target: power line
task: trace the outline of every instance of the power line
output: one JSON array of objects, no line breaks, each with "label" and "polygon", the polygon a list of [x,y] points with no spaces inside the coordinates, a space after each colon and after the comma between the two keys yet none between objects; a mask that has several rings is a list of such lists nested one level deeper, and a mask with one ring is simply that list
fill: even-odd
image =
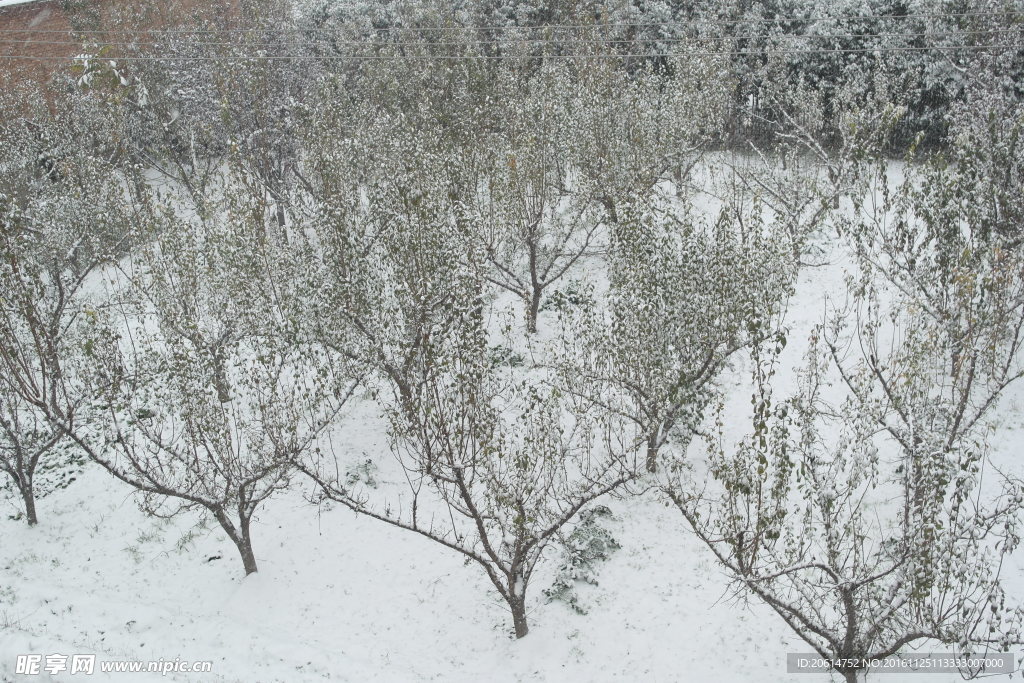
[{"label": "power line", "polygon": [[[910,13],[899,15],[876,15],[800,16],[729,20],[698,18],[686,21],[642,22],[616,22],[577,24],[551,24],[535,26],[509,25],[474,26],[470,25],[366,28],[365,30],[375,33],[406,32],[458,32],[579,29],[685,27],[697,25],[718,26],[804,22],[812,23],[827,22],[881,20],[899,20],[929,18],[945,19],[968,18],[1024,17],[1024,10],[1001,11]],[[243,28],[191,29],[34,29],[0,29],[0,33],[73,34],[98,34],[102,35],[119,34],[184,34],[189,35],[208,34],[255,33],[287,32],[292,33],[338,33],[350,30],[346,28],[281,27],[265,28]]]},{"label": "power line", "polygon": [[[707,43],[742,40],[747,36],[713,36],[673,38],[591,39],[558,39],[544,38],[500,40],[471,40],[462,42],[444,41],[416,41],[390,42],[366,40],[283,42],[273,41],[264,46],[248,45],[241,42],[225,42],[191,41],[189,47],[315,47],[357,46],[364,47],[456,47],[465,46],[547,44],[613,45],[671,44],[690,43],[696,40]],[[772,34],[758,37],[773,40],[846,40],[896,37],[906,39],[927,38],[932,39],[1019,34],[1024,32],[1023,27],[1011,29],[990,29],[966,31],[903,33],[802,34]],[[90,47],[127,47],[136,48],[146,46],[166,47],[165,43],[150,41],[85,41],[48,41],[29,39],[0,38],[0,43],[20,46],[31,45]]]},{"label": "power line", "polygon": [[152,56],[130,56],[126,57],[85,55],[69,56],[0,55],[0,60],[57,61],[67,62],[86,61],[142,62],[149,61],[188,62],[234,62],[315,60],[328,61],[438,61],[535,59],[541,57],[548,59],[613,59],[636,58],[667,58],[689,56],[746,56],[775,55],[883,53],[938,51],[1024,50],[1024,45],[989,44],[985,45],[969,45],[913,47],[810,49],[775,50],[757,49],[746,51],[696,51],[637,53],[571,53],[531,55],[331,55],[231,55],[211,57],[202,57],[170,55]]}]

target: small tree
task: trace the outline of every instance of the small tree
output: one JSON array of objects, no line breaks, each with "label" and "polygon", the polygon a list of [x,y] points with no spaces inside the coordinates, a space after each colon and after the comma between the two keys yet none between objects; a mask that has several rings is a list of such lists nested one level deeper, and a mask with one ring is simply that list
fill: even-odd
[{"label": "small tree", "polygon": [[[359,106],[336,106],[330,115],[310,121],[308,151],[302,170],[305,193],[300,203],[312,264],[305,278],[311,290],[302,318],[322,345],[372,370],[370,376],[382,378],[410,401],[415,388],[415,365],[425,343],[451,323],[453,299],[463,295],[455,286],[465,266],[465,234],[451,187],[459,180],[436,129],[419,130],[404,117],[382,115],[373,123]],[[330,84],[321,94],[326,97],[346,97]]]},{"label": "small tree", "polygon": [[628,480],[634,472],[627,452],[597,445],[601,429],[585,410],[572,410],[565,395],[530,389],[493,367],[486,329],[482,247],[468,243],[461,181],[469,174],[448,156],[449,142],[437,127],[418,128],[405,115],[380,120],[388,135],[379,135],[375,126],[346,121],[347,109],[334,110],[341,120],[317,121],[314,130],[344,125],[352,134],[341,139],[319,134],[303,169],[312,201],[305,206],[318,259],[316,308],[323,313],[312,327],[324,346],[365,362],[384,385],[373,393],[384,402],[391,420],[395,451],[408,477],[411,496],[380,504],[351,491],[337,462],[316,453],[299,460],[301,468],[317,481],[324,495],[369,516],[424,535],[480,564],[510,609],[517,637],[527,635],[526,605],[528,584],[545,547],[585,504]]},{"label": "small tree", "polygon": [[288,485],[293,461],[312,448],[351,394],[355,383],[335,357],[307,338],[295,318],[296,302],[310,295],[302,290],[304,261],[266,238],[264,197],[232,192],[238,187],[229,174],[222,178],[225,195],[215,215],[205,218],[182,216],[174,204],[146,196],[137,214],[147,219],[146,241],[122,272],[122,283],[103,308],[89,312],[93,327],[80,359],[80,371],[88,377],[96,398],[92,411],[100,433],[79,431],[75,437],[106,470],[142,493],[142,507],[151,514],[165,516],[196,508],[213,516],[239,550],[246,575],[258,571],[249,527],[256,512],[270,496]]},{"label": "small tree", "polygon": [[[799,636],[825,657],[851,661],[839,671],[850,681],[861,679],[865,659],[886,657],[927,638],[966,649],[1020,642],[1021,611],[1008,608],[999,575],[1004,557],[1017,548],[1024,490],[989,461],[987,437],[993,408],[1007,387],[1024,375],[1020,362],[1024,324],[1024,285],[1013,222],[999,222],[1005,203],[964,203],[961,198],[985,196],[993,161],[1016,163],[1003,145],[979,150],[967,132],[947,152],[959,162],[951,170],[942,156],[913,173],[893,190],[882,168],[874,201],[859,203],[859,217],[847,226],[862,272],[849,280],[850,309],[815,331],[799,394],[780,403],[772,398],[770,361],[757,362],[753,432],[734,449],[713,444],[707,480],[696,489],[680,478],[666,490],[698,535],[733,576],[741,589],[767,602]],[[822,388],[830,381],[839,386],[839,397],[829,397]]]},{"label": "small tree", "polygon": [[563,63],[549,62],[532,74],[511,66],[500,71],[497,101],[502,103],[503,124],[497,139],[498,150],[491,151],[484,186],[475,187],[469,208],[476,228],[468,237],[482,241],[489,268],[486,276],[489,282],[519,298],[525,306],[527,330],[531,335],[537,331],[537,320],[544,292],[593,250],[602,222],[601,210],[573,187],[577,182],[570,164],[572,159],[571,121],[579,114],[572,107],[571,92],[577,82],[572,69]]},{"label": "small tree", "polygon": [[[781,302],[789,291],[793,268],[784,245],[765,225],[742,234],[726,211],[713,226],[686,210],[675,212],[626,208],[613,227],[610,254],[610,277],[606,308],[597,307],[570,321],[572,330],[563,341],[563,381],[569,392],[624,419],[646,445],[646,468],[655,472],[660,451],[674,433],[687,444],[715,392],[712,384],[733,353],[770,334]],[[757,215],[747,216],[747,223],[757,223]]]},{"label": "small tree", "polygon": [[743,209],[745,204],[759,201],[767,215],[783,229],[797,262],[804,265],[810,252],[821,248],[813,239],[823,234],[822,228],[839,207],[842,197],[857,197],[863,191],[871,161],[878,158],[905,109],[897,105],[899,96],[890,92],[890,83],[880,78],[870,88],[859,81],[846,87],[840,94],[845,104],[842,111],[830,116],[821,92],[805,84],[787,84],[770,76],[777,74],[769,65],[757,98],[748,106],[738,108],[746,124],[742,141],[721,162],[722,170],[713,169],[709,191],[720,196],[734,210]]},{"label": "small tree", "polygon": [[468,272],[462,278],[463,296],[448,304],[458,311],[451,325],[421,346],[415,364],[417,379],[411,397],[395,391],[395,406],[390,411],[394,449],[409,482],[409,494],[381,505],[348,491],[334,464],[314,461],[304,467],[320,485],[324,495],[366,515],[428,537],[480,565],[511,612],[516,638],[528,635],[527,594],[533,573],[548,544],[571,522],[585,505],[631,480],[636,472],[632,444],[620,444],[613,430],[564,394],[534,382],[522,382],[495,367],[490,356],[478,279]]},{"label": "small tree", "polygon": [[116,149],[107,143],[96,105],[87,98],[74,95],[57,97],[48,109],[40,93],[15,89],[0,104],[2,131],[0,194],[0,470],[8,476],[22,498],[28,525],[36,524],[37,472],[58,465],[52,458],[64,438],[64,427],[75,424],[84,395],[68,384],[67,369],[69,356],[78,343],[77,330],[90,278],[99,266],[123,251],[127,235],[128,213],[123,207],[124,187],[116,175]]},{"label": "small tree", "polygon": [[538,312],[545,292],[587,257],[604,252],[609,226],[618,221],[622,207],[638,199],[649,200],[660,182],[674,174],[679,185],[701,158],[717,132],[724,92],[720,80],[712,77],[715,60],[681,56],[656,70],[652,65],[629,69],[628,62],[585,42],[572,47],[595,53],[574,59],[546,59],[538,69],[509,58],[509,66],[501,70],[496,100],[502,104],[497,149],[473,205],[478,228],[472,238],[482,239],[491,268],[487,280],[520,298],[525,303],[528,332],[536,332]]},{"label": "small tree", "polygon": [[1001,476],[989,461],[982,429],[956,427],[957,406],[940,395],[941,364],[934,361],[934,349],[922,339],[935,330],[928,328],[887,360],[883,376],[870,363],[842,373],[849,393],[838,402],[824,400],[822,387],[835,358],[820,329],[813,341],[808,368],[802,376],[799,394],[787,400],[775,400],[771,391],[772,363],[756,353],[753,429],[734,449],[712,439],[706,480],[695,486],[678,478],[666,491],[695,532],[734,579],[737,591],[761,599],[822,658],[845,662],[836,668],[849,682],[863,680],[868,660],[890,657],[921,641],[935,640],[970,652],[992,646],[1004,648],[1020,640],[1021,610],[1009,608],[999,575],[1004,558],[1018,546],[1024,486],[1005,479],[1001,491],[982,479]]},{"label": "small tree", "polygon": [[[571,164],[577,176],[576,192],[601,209],[604,220],[615,223],[622,207],[638,201],[649,201],[668,189],[681,198],[694,180],[690,175],[706,158],[706,153],[721,140],[731,78],[720,57],[708,53],[705,47],[688,53],[684,47],[672,56],[635,64],[628,59],[596,58],[580,59],[570,99],[571,119],[567,122]],[[631,52],[645,44],[629,47]]]}]

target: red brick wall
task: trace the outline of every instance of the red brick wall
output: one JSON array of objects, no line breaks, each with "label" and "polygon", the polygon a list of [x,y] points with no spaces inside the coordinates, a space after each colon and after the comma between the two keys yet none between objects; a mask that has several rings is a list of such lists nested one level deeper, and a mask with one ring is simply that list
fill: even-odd
[{"label": "red brick wall", "polygon": [[[55,73],[71,71],[71,58],[83,52],[82,40],[89,37],[97,42],[127,43],[133,40],[147,41],[146,31],[178,28],[200,22],[226,27],[239,25],[239,0],[85,0],[72,4],[54,0],[37,0],[23,4],[0,7],[0,87],[9,87],[19,82],[46,83]],[[106,48],[115,56],[121,52],[121,48],[114,46]],[[67,11],[66,5],[75,8]]]},{"label": "red brick wall", "polygon": [[[58,0],[38,0],[24,4],[0,7],[0,55],[10,55],[49,58],[71,57],[78,51],[66,45],[43,44],[48,43],[65,43],[70,41],[70,37],[64,33],[49,34],[41,31],[68,31],[72,27]],[[19,80],[46,81],[55,68],[68,68],[67,62],[0,58],[0,78],[5,86],[10,86],[12,79]],[[21,30],[33,30],[22,34]]]}]

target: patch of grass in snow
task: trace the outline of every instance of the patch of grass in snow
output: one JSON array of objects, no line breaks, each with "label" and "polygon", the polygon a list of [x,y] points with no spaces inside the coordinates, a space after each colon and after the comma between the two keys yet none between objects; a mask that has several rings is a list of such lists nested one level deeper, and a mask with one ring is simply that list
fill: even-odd
[{"label": "patch of grass in snow", "polygon": [[369,488],[376,489],[378,485],[377,473],[378,469],[377,465],[370,459],[367,459],[362,462],[348,469],[346,473],[345,480],[346,485],[351,488],[357,484],[362,484]]},{"label": "patch of grass in snow", "polygon": [[593,306],[595,302],[592,287],[580,280],[572,280],[563,288],[557,289],[545,298],[540,307],[540,311],[547,311],[552,310],[560,312],[565,312],[575,308],[585,308]]},{"label": "patch of grass in snow", "polygon": [[523,355],[515,351],[509,346],[502,346],[493,346],[489,348],[489,359],[493,367],[504,367],[515,368],[522,367],[526,361]]},{"label": "patch of grass in snow", "polygon": [[588,609],[582,602],[576,588],[581,583],[598,586],[597,575],[600,564],[608,560],[621,546],[605,525],[614,519],[611,511],[607,506],[599,505],[580,512],[580,523],[576,528],[563,542],[563,560],[552,586],[544,591],[548,601],[562,601],[578,614],[585,615]]}]

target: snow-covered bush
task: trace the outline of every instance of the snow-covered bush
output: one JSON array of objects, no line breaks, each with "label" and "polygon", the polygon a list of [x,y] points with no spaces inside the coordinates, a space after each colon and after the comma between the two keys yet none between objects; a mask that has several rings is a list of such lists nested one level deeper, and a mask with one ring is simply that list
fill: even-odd
[{"label": "snow-covered bush", "polygon": [[365,459],[347,470],[344,482],[350,490],[354,487],[360,484],[370,488],[375,488],[379,485],[378,478],[378,468],[372,459]]},{"label": "snow-covered bush", "polygon": [[583,583],[593,586],[598,586],[597,575],[599,571],[599,564],[608,560],[621,546],[606,526],[606,522],[614,519],[610,509],[602,505],[597,505],[580,512],[578,525],[562,542],[561,555],[561,564],[551,587],[543,591],[549,601],[562,601],[580,615],[585,615],[588,611],[577,592],[577,584]]}]

